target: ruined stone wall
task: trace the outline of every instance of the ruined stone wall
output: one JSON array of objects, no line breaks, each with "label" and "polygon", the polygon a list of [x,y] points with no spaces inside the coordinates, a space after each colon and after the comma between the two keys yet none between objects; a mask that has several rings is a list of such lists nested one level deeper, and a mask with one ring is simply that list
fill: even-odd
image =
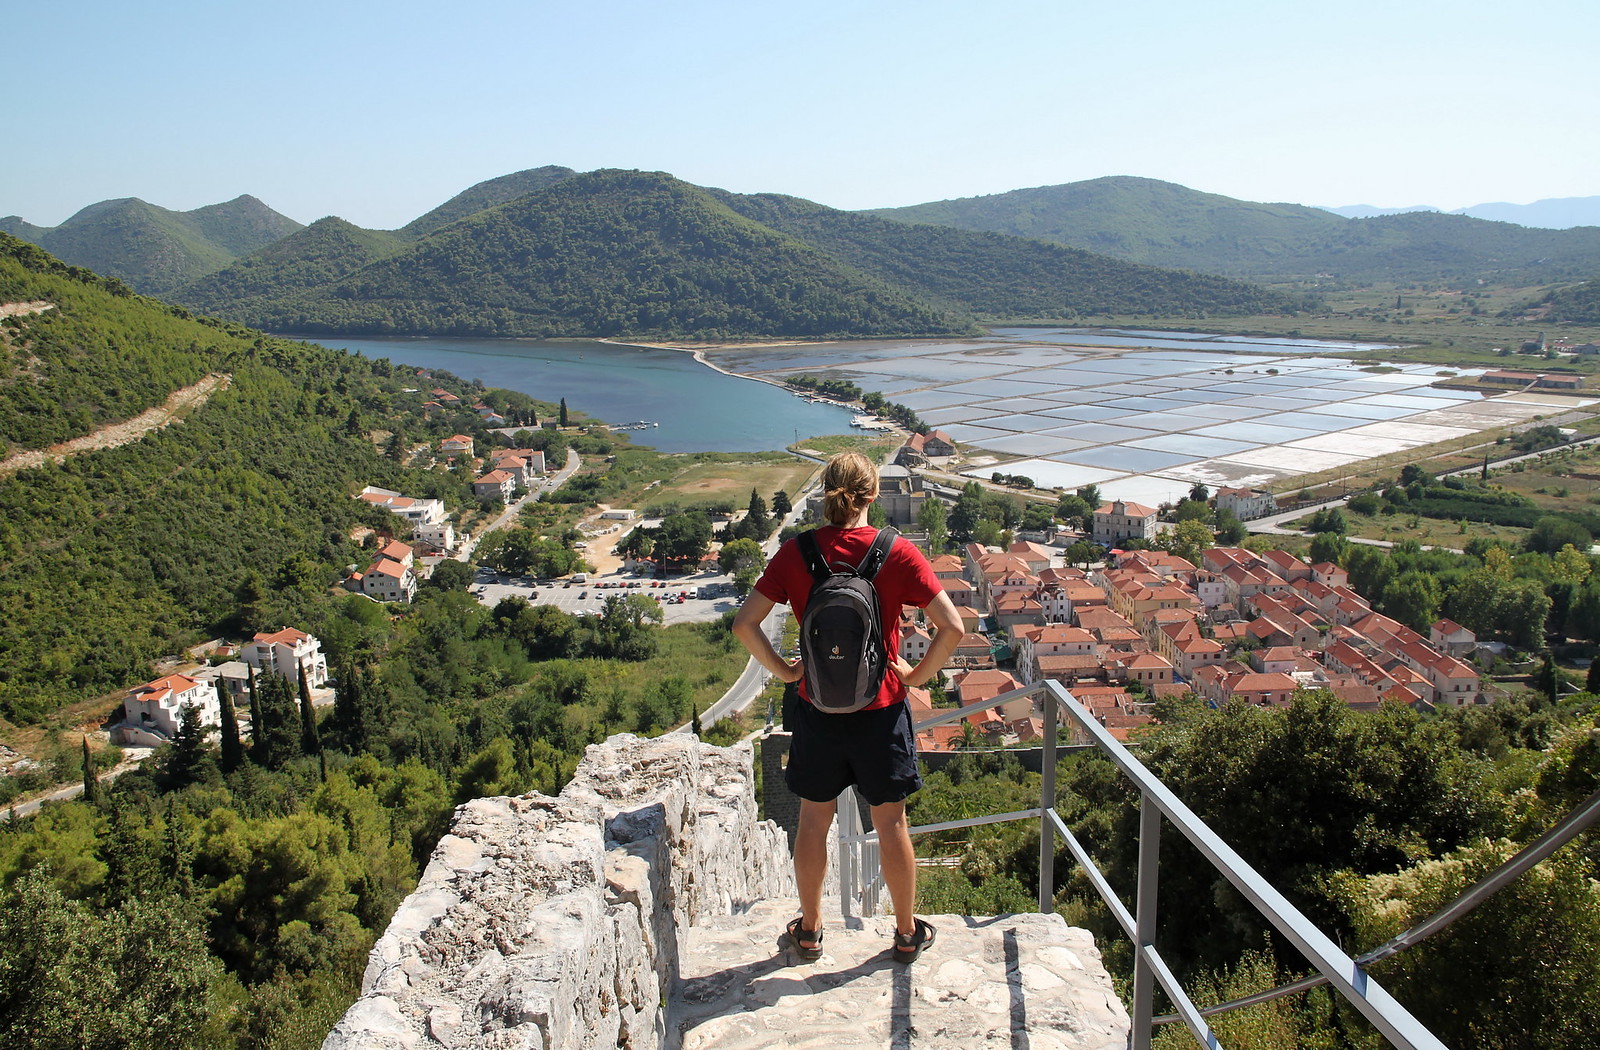
[{"label": "ruined stone wall", "polygon": [[502,1050],[620,1047],[655,1050],[666,1031],[662,1003],[677,974],[678,929],[741,910],[760,898],[794,894],[787,841],[775,824],[757,820],[750,747],[716,748],[683,733],[650,740],[621,735],[589,748],[573,779],[556,798],[539,795],[477,799],[458,808],[449,833],[440,841],[414,892],[404,901],[371,954],[360,997],[324,1042],[324,1050],[390,1050],[466,1046]]}]

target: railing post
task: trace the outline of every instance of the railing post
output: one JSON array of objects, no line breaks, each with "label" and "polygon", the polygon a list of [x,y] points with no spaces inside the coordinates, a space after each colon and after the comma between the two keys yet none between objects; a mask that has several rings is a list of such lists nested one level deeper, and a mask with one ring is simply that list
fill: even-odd
[{"label": "railing post", "polygon": [[1149,1050],[1152,1037],[1153,995],[1156,982],[1155,972],[1145,952],[1154,944],[1157,922],[1157,898],[1161,821],[1160,809],[1148,794],[1142,794],[1139,830],[1135,924],[1136,932],[1130,1038],[1130,1050]]},{"label": "railing post", "polygon": [[858,860],[861,844],[849,840],[860,833],[858,813],[853,790],[848,787],[837,798],[835,808],[835,826],[838,846],[836,851],[839,874],[841,917],[848,919],[856,915],[855,899],[857,890],[856,882],[860,866]]},{"label": "railing post", "polygon": [[1055,692],[1047,686],[1044,690],[1044,744],[1041,775],[1039,879],[1038,893],[1039,911],[1047,915],[1053,911],[1054,825],[1050,815],[1056,804],[1056,750],[1059,712]]}]

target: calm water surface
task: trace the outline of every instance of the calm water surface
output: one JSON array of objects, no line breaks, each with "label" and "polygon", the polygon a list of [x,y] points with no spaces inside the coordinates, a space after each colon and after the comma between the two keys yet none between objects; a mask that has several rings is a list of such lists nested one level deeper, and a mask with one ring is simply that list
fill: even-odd
[{"label": "calm water surface", "polygon": [[[810,404],[775,386],[718,372],[685,352],[580,341],[496,339],[358,339],[319,337],[316,341],[368,356],[443,371],[556,403],[564,397],[570,408],[616,425],[648,420],[660,425],[631,433],[634,441],[668,452],[778,450],[808,436],[849,432],[850,411]],[[979,354],[1023,347],[1061,347],[1064,354],[1081,357],[1084,349],[1138,348],[1215,355],[1220,367],[1261,354],[1294,355],[1341,354],[1388,349],[1382,344],[1098,328],[996,328],[986,335],[970,339],[891,340],[731,349],[711,355],[723,368],[776,375],[805,370],[872,370],[871,362],[965,351]]]},{"label": "calm water surface", "polygon": [[450,373],[555,403],[564,398],[571,409],[616,425],[648,420],[660,425],[630,433],[634,442],[668,452],[709,451],[753,451],[781,449],[805,437],[849,432],[852,412],[808,403],[774,385],[724,374],[702,364],[687,352],[570,341],[497,339],[359,339],[318,336],[314,341],[367,356]]}]

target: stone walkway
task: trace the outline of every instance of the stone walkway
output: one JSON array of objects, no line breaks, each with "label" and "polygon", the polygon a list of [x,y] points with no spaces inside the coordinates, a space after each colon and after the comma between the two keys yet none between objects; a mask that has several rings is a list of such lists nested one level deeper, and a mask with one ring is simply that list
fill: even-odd
[{"label": "stone walkway", "polygon": [[1128,1021],[1087,931],[1068,927],[1058,916],[1031,914],[995,917],[930,916],[938,931],[938,942],[913,964],[903,965],[890,958],[892,918],[865,919],[863,929],[847,931],[836,917],[825,925],[824,956],[809,964],[778,944],[785,923],[797,913],[792,901],[760,903],[747,914],[680,931],[681,981],[668,1007],[669,1048],[678,1034],[683,1050],[755,1050],[778,1046],[834,1050],[1004,1047],[1019,1050],[1120,1050],[1127,1045]]}]

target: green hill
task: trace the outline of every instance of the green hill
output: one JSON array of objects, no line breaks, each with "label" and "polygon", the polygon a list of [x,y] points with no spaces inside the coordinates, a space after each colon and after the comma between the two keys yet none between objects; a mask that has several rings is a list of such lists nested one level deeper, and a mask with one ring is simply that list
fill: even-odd
[{"label": "green hill", "polygon": [[1588,324],[1600,324],[1600,279],[1594,279],[1554,291],[1535,305],[1546,307],[1545,320],[1560,321]]},{"label": "green hill", "polygon": [[1306,303],[1250,284],[1214,276],[1135,265],[1106,255],[1001,234],[973,232],[932,225],[907,225],[865,214],[839,211],[801,199],[776,195],[722,195],[731,208],[813,245],[886,282],[987,319],[1047,318],[1058,319],[1134,314],[1186,317],[1294,311]]},{"label": "green hill", "polygon": [[1018,190],[996,195],[870,211],[866,214],[908,223],[927,223],[1048,240],[1145,264],[1248,277],[1290,277],[1329,274],[1345,279],[1396,281],[1484,279],[1502,283],[1534,284],[1585,277],[1600,270],[1600,229],[1545,230],[1428,211],[1350,220],[1326,211],[1289,204],[1260,204],[1197,191],[1171,183],[1131,177],[1111,177],[1076,183]]},{"label": "green hill", "polygon": [[[331,218],[172,294],[176,302],[275,331],[518,336],[637,336],[709,338],[875,336],[962,333],[974,319],[1066,318],[1134,314],[1185,317],[1292,311],[1303,303],[1233,280],[1150,268],[1035,240],[892,222],[776,195],[744,196],[693,186],[661,173],[606,171],[576,174],[550,167],[480,184],[394,235],[363,231]],[[449,222],[450,216],[529,187],[532,191]],[[441,222],[408,245],[399,238]]]},{"label": "green hill", "polygon": [[40,227],[28,222],[17,215],[0,217],[0,233],[5,233],[22,240],[37,244],[50,230],[46,227]]},{"label": "green hill", "polygon": [[228,202],[184,212],[171,211],[135,198],[110,199],[84,208],[56,228],[36,227],[14,216],[0,222],[0,229],[42,247],[64,262],[118,278],[143,294],[162,294],[300,229],[301,225],[247,195]]},{"label": "green hill", "polygon": [[543,189],[576,174],[573,169],[551,165],[519,172],[478,183],[403,227],[398,232],[410,238],[421,237],[460,219]]},{"label": "green hill", "polygon": [[[123,284],[65,265],[33,245],[0,234],[0,302],[47,301],[54,309],[0,321],[0,458],[124,419],[207,373],[225,373],[231,381],[178,423],[122,445],[72,457],[62,464],[0,472],[0,718],[30,722],[63,704],[148,679],[151,660],[218,633],[268,629],[303,620],[349,565],[366,559],[352,537],[362,525],[394,529],[392,517],[350,497],[370,483],[461,503],[470,497],[463,477],[404,469],[378,454],[374,438],[400,429],[419,442],[454,432],[462,420],[426,421],[417,396],[401,392],[416,376],[409,370],[316,346],[269,339],[246,329],[190,318],[184,311],[129,293]],[[463,397],[483,396],[458,381],[439,377]]]},{"label": "green hill", "polygon": [[175,300],[259,327],[311,333],[383,333],[512,336],[658,336],[733,337],[945,334],[969,331],[972,322],[856,269],[823,251],[737,214],[711,193],[660,173],[600,171],[560,179],[545,189],[454,222],[398,252],[315,288],[288,290],[275,279],[237,288],[239,299],[225,304],[196,286],[174,294]]},{"label": "green hill", "polygon": [[340,280],[377,261],[404,250],[407,241],[397,233],[363,229],[335,216],[320,220],[220,270],[172,292],[171,298],[206,313],[238,317],[265,316],[275,302]]}]

